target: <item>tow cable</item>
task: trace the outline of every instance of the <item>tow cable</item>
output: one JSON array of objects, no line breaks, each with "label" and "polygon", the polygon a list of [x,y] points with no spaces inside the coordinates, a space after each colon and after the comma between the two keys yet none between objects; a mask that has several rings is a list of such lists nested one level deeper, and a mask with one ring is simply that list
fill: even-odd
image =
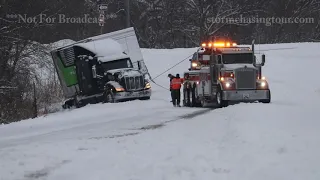
[{"label": "tow cable", "polygon": [[172,69],[183,62],[189,58],[193,56],[193,54],[190,55],[177,63],[163,72],[158,75],[154,78],[153,79],[148,71],[148,75],[149,77],[151,82],[152,82],[156,85],[160,87],[169,91],[171,90],[167,88],[161,85],[160,85],[154,81],[155,79],[161,76],[165,73]]}]

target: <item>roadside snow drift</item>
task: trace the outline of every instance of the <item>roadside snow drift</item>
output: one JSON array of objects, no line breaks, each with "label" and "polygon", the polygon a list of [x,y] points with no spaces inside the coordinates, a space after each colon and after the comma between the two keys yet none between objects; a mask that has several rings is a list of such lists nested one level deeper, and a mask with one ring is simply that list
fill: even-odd
[{"label": "roadside snow drift", "polygon": [[303,179],[316,180],[320,179],[320,122],[318,117],[320,104],[320,82],[318,78],[318,72],[320,52],[320,44],[314,43],[263,45],[256,47],[266,54],[266,63],[263,72],[270,84],[272,95],[272,104],[243,103],[220,109],[178,108],[173,108],[170,102],[170,94],[165,88],[169,87],[168,73],[181,74],[189,68],[188,56],[194,52],[196,48],[164,50],[146,49],[142,50],[145,60],[153,78],[185,58],[185,61],[156,79],[156,83],[164,87],[152,84],[153,92],[151,101],[137,101],[115,104],[103,104],[91,105],[83,108],[61,112],[31,120],[0,126],[0,180],[28,180],[35,179],[58,180],[66,179],[71,180],[97,180],[108,179],[127,180],[131,179],[140,180],[166,180],[179,179],[210,180],[214,179],[223,180],[249,180],[253,179],[266,180],[299,180]]}]

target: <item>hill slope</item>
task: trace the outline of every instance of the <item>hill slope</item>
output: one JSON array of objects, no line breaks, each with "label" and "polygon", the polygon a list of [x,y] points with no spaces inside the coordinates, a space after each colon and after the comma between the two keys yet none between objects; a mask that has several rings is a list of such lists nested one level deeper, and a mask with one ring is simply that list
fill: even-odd
[{"label": "hill slope", "polygon": [[[36,119],[0,126],[0,180],[22,179],[73,180],[117,179],[121,180],[134,179],[229,179],[245,180],[250,179],[280,180],[287,179],[306,179],[315,180],[320,177],[318,169],[320,160],[320,137],[318,115],[320,104],[320,83],[317,79],[320,53],[320,44],[314,43],[302,43],[299,44],[261,45],[260,49],[265,51],[267,58],[266,66],[263,72],[269,81],[272,92],[272,104],[239,104],[220,109],[212,110],[193,108],[173,108],[169,101],[169,92],[165,89],[153,84],[153,95],[151,101],[135,101],[113,105],[109,104],[97,104],[74,110],[61,112]],[[192,54],[195,49],[179,49],[165,50],[143,49],[143,54],[150,72],[153,77],[161,73],[166,69]],[[188,60],[186,60],[167,73],[181,73],[189,68]],[[168,80],[165,74],[157,79],[157,83],[168,88]],[[280,50],[277,48],[289,48]]]}]

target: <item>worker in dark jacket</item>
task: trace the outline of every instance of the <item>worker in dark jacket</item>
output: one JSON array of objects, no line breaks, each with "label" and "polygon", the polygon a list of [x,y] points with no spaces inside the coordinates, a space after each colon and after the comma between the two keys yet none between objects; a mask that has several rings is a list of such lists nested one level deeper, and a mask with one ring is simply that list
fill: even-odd
[{"label": "worker in dark jacket", "polygon": [[[173,99],[172,86],[171,82],[174,77],[172,74],[168,74],[168,76],[170,79],[170,89],[171,95],[171,99]],[[172,102],[173,102],[173,100],[169,101]]]},{"label": "worker in dark jacket", "polygon": [[171,82],[172,88],[171,95],[172,93],[172,101],[174,102],[172,102],[175,107],[177,107],[175,106],[181,107],[180,104],[181,93],[180,90],[183,83],[183,79],[180,78],[179,74],[177,74],[175,78],[173,78]]},{"label": "worker in dark jacket", "polygon": [[171,92],[172,88],[171,82],[173,78],[175,78],[172,74],[168,74],[168,76],[170,79],[170,90]]}]

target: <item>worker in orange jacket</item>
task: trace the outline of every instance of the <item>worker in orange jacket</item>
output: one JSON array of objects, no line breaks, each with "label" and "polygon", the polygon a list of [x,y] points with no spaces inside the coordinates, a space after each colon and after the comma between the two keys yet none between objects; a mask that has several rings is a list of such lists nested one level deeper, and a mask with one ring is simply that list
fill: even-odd
[{"label": "worker in orange jacket", "polygon": [[170,85],[172,89],[171,93],[173,106],[176,107],[176,106],[181,107],[180,104],[181,95],[180,90],[183,83],[183,79],[182,78],[181,79],[179,74],[177,74],[175,78],[173,78],[170,84]]}]

